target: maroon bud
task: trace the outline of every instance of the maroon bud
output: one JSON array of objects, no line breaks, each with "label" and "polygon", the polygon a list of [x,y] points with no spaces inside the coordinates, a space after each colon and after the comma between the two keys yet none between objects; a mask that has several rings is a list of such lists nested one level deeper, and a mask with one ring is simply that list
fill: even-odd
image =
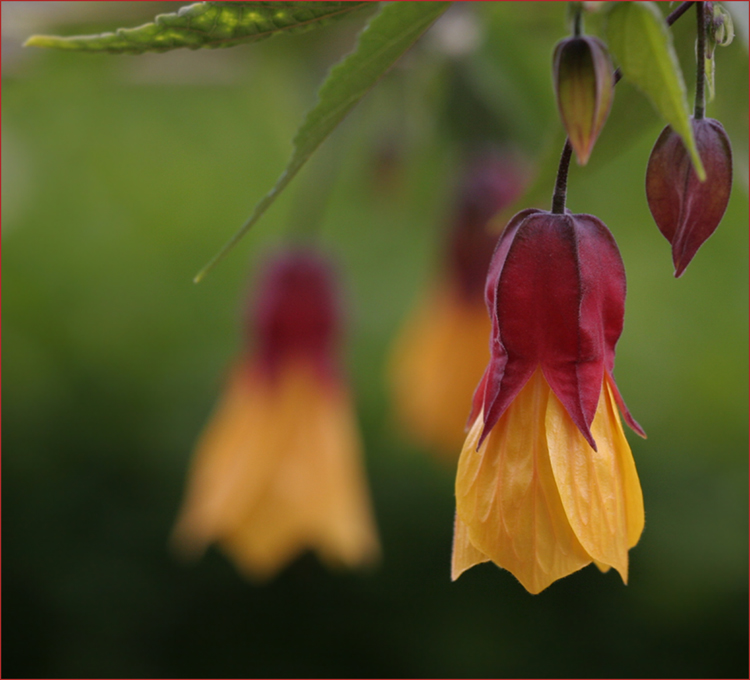
[{"label": "maroon bud", "polygon": [[646,176],[646,191],[649,208],[660,231],[671,244],[676,277],[680,277],[700,247],[716,229],[726,210],[732,187],[732,155],[730,142],[724,129],[718,121],[709,118],[691,119],[697,148],[706,171],[706,182],[700,182],[691,163],[689,155],[679,135],[668,126],[662,131],[652,151],[648,164]]},{"label": "maroon bud", "polygon": [[249,331],[255,336],[261,365],[273,375],[281,364],[293,358],[301,358],[311,362],[325,375],[334,371],[336,346],[340,330],[340,311],[331,264],[312,252],[300,250],[286,253],[271,262],[261,279],[256,305],[250,312],[248,318]]},{"label": "maroon bud", "polygon": [[590,36],[579,36],[560,41],[555,48],[553,59],[553,77],[559,112],[571,144],[576,153],[579,164],[585,165],[608,116],[614,95],[613,67],[605,45],[599,40]]}]

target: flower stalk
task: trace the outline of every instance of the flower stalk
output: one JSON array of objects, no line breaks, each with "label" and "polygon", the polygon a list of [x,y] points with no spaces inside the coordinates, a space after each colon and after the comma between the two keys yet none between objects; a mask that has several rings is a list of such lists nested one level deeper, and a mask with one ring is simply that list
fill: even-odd
[{"label": "flower stalk", "polygon": [[696,86],[694,112],[694,119],[699,120],[704,117],[705,109],[705,50],[706,32],[705,9],[704,2],[696,2],[697,29],[697,53]]},{"label": "flower stalk", "polygon": [[572,152],[572,146],[569,139],[566,140],[560,160],[553,197],[551,213],[556,214],[563,214],[565,210],[567,187],[567,181],[568,173]]}]

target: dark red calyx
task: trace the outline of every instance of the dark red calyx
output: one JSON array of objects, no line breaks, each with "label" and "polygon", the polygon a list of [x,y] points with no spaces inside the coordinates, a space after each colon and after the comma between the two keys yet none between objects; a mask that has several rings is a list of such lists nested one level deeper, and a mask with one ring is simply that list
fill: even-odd
[{"label": "dark red calyx", "polygon": [[[530,208],[519,213],[510,221],[501,237],[491,263],[486,285],[486,301],[492,321],[491,360],[475,396],[473,415],[484,408],[484,440],[539,365],[549,385],[588,442],[596,448],[590,429],[596,410],[606,371],[611,376],[614,367],[615,347],[622,331],[626,285],[624,267],[614,239],[605,225],[595,217],[587,214],[556,214]],[[622,403],[624,419],[638,432],[643,432]]]}]

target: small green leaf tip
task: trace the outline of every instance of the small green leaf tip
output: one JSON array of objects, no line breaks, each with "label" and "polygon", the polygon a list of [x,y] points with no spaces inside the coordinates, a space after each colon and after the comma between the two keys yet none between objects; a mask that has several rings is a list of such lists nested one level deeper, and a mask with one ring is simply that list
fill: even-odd
[{"label": "small green leaf tip", "polygon": [[182,7],[178,12],[158,15],[153,22],[134,28],[121,28],[114,32],[91,35],[65,37],[40,35],[31,36],[23,45],[27,46],[91,52],[102,52],[120,54],[140,54],[146,52],[163,52],[180,48],[196,49],[229,47],[257,41],[275,34],[301,32],[327,23],[331,20],[345,16],[371,3],[338,1],[340,2],[201,2]]},{"label": "small green leaf tip", "polygon": [[199,283],[213,267],[226,256],[274,202],[320,145],[361,99],[393,65],[450,6],[451,2],[387,2],[370,21],[359,37],[355,50],[333,67],[318,92],[318,101],[308,112],[293,141],[294,150],[284,170],[273,187],[255,207],[249,218],[218,253],[192,280]]}]

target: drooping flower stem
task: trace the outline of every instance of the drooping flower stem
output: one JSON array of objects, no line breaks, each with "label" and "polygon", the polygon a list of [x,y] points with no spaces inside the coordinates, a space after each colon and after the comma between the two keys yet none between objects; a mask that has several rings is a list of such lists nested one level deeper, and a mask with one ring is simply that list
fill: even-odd
[{"label": "drooping flower stem", "polygon": [[[703,2],[687,1],[682,3],[664,19],[670,27],[694,4],[698,5],[697,9],[699,18],[698,71],[699,86],[696,91],[696,99],[695,118],[702,118],[704,110],[705,52],[705,31]],[[553,197],[551,213],[560,214],[564,213],[567,187],[567,179],[572,150],[570,140],[566,138],[565,146],[561,155]],[[581,13],[577,12],[574,17],[574,33],[578,36],[581,26]],[[621,69],[617,68],[614,73],[613,84],[616,85],[622,78]],[[700,113],[698,107],[698,99],[700,91],[701,102]]]},{"label": "drooping flower stem", "polygon": [[696,86],[694,112],[694,119],[699,120],[704,117],[705,107],[705,42],[706,32],[705,11],[704,2],[696,2],[697,30],[697,53]]},{"label": "drooping flower stem", "polygon": [[555,214],[563,214],[565,209],[568,171],[572,152],[572,147],[569,139],[567,138],[561,155],[553,197],[551,212]]},{"label": "drooping flower stem", "polygon": [[582,34],[582,26],[583,22],[582,17],[583,12],[582,3],[574,3],[573,16],[573,34],[576,38]]}]

